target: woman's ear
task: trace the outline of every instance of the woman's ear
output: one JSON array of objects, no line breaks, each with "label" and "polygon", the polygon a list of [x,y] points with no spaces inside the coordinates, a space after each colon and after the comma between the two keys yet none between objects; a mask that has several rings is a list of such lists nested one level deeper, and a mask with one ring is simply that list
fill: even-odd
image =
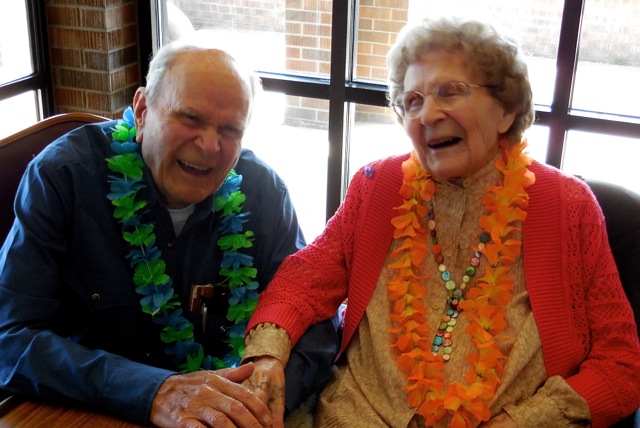
[{"label": "woman's ear", "polygon": [[508,131],[515,120],[515,116],[516,116],[515,112],[510,113],[504,112],[502,118],[498,121],[497,130],[500,135],[504,134]]}]

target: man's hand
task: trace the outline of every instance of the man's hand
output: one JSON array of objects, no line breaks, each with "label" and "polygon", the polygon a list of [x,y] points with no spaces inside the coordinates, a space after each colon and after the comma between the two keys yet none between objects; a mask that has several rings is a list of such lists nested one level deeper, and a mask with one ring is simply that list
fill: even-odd
[{"label": "man's hand", "polygon": [[254,365],[250,363],[233,369],[224,369],[216,371],[200,371],[182,375],[173,375],[166,379],[160,387],[153,401],[150,418],[152,423],[159,427],[184,427],[193,428],[210,427],[214,428],[223,427],[261,428],[272,424],[272,418],[268,408],[263,400],[240,383],[247,380],[252,374],[254,370]]},{"label": "man's hand", "polygon": [[251,377],[242,383],[249,388],[267,404],[271,413],[273,420],[272,428],[284,428],[285,390],[284,367],[281,361],[274,357],[268,356],[256,357],[253,361],[255,368]]}]

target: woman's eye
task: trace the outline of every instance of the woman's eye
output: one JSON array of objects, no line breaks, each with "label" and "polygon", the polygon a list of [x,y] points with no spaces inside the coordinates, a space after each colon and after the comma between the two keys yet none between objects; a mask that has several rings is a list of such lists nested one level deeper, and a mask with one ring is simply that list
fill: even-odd
[{"label": "woman's eye", "polygon": [[442,85],[436,91],[439,97],[443,98],[459,96],[462,96],[466,94],[466,87],[459,82],[449,82]]},{"label": "woman's eye", "polygon": [[405,103],[405,108],[408,110],[414,110],[422,107],[423,101],[422,97],[419,96],[415,94],[414,94],[407,98],[407,99]]},{"label": "woman's eye", "polygon": [[437,92],[440,97],[443,98],[451,97],[459,94],[452,86],[448,85],[441,87]]}]

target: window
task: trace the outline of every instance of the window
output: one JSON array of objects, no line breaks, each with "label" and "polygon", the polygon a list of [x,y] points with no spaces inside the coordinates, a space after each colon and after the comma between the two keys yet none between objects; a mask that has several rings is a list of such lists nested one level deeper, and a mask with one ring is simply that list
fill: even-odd
[{"label": "window", "polygon": [[0,115],[3,119],[0,123],[0,139],[36,122],[51,111],[49,92],[45,85],[46,67],[45,44],[41,32],[46,26],[42,20],[44,9],[44,2],[18,1],[3,2],[2,14],[0,14]]},{"label": "window", "polygon": [[460,14],[488,21],[519,42],[527,59],[537,113],[537,122],[528,132],[531,156],[572,173],[619,183],[640,192],[640,180],[631,180],[624,173],[640,155],[640,110],[636,107],[640,86],[636,84],[640,75],[640,3],[626,0],[534,0],[523,2],[504,0],[401,0],[394,2],[375,0],[331,1],[327,0],[161,0],[154,23],[158,44],[194,29],[210,29],[223,47],[229,50],[242,62],[259,71],[266,91],[258,102],[251,131],[244,142],[279,171],[288,183],[307,238],[311,239],[321,231],[325,221],[337,209],[349,179],[358,167],[376,158],[410,150],[411,145],[386,103],[386,52],[405,23],[424,16]]}]

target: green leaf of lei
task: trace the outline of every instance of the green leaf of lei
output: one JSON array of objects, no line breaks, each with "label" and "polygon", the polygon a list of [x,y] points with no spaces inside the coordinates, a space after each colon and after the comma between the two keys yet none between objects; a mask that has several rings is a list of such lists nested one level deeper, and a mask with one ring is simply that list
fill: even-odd
[{"label": "green leaf of lei", "polygon": [[221,249],[226,250],[230,250],[235,251],[241,248],[248,248],[252,247],[253,235],[253,231],[247,231],[242,234],[235,234],[224,236],[217,241],[217,243]]},{"label": "green leaf of lei", "polygon": [[143,225],[138,227],[135,231],[131,232],[123,231],[123,237],[130,245],[135,246],[143,246],[148,247],[152,245],[155,241],[155,236],[153,227],[149,225]]},{"label": "green leaf of lei", "polygon": [[149,262],[143,261],[139,262],[135,267],[133,278],[135,284],[141,287],[145,287],[151,284],[156,285],[160,285],[169,281],[170,277],[164,273],[166,264],[162,259],[157,259]]},{"label": "green leaf of lei", "polygon": [[143,208],[147,205],[146,201],[135,201],[136,194],[135,193],[124,197],[117,200],[112,201],[112,203],[116,208],[113,215],[117,219],[126,220],[133,216],[136,212]]},{"label": "green leaf of lei", "polygon": [[125,153],[127,154],[117,155],[111,158],[107,159],[109,169],[124,176],[131,179],[138,179],[142,178],[144,163],[139,160],[139,156],[135,153]]},{"label": "green leaf of lei", "polygon": [[230,307],[227,316],[228,319],[235,322],[247,320],[250,318],[255,309],[257,305],[258,301],[257,299],[248,299],[247,301],[239,303]]},{"label": "green leaf of lei", "polygon": [[122,142],[126,142],[135,138],[136,134],[136,128],[134,127],[129,128],[128,125],[122,124],[118,124],[114,126],[114,131],[111,136],[116,140]]},{"label": "green leaf of lei", "polygon": [[161,340],[165,343],[171,343],[176,342],[181,340],[185,340],[193,337],[193,325],[191,324],[185,329],[181,330],[177,330],[170,326],[164,328],[160,335]]},{"label": "green leaf of lei", "polygon": [[228,342],[233,351],[232,351],[235,356],[239,358],[240,358],[244,355],[245,345],[244,338],[242,337],[236,337],[238,338],[233,338],[228,340]]},{"label": "green leaf of lei", "polygon": [[221,269],[220,274],[228,278],[227,284],[232,288],[238,287],[244,285],[248,285],[252,283],[252,279],[256,277],[257,273],[257,269],[252,267],[240,267],[237,269]]},{"label": "green leaf of lei", "polygon": [[221,211],[222,216],[226,216],[233,212],[238,213],[242,211],[242,204],[246,201],[246,197],[241,191],[237,191],[230,194],[228,200],[221,197],[216,197],[214,204],[216,211]]},{"label": "green leaf of lei", "polygon": [[183,373],[192,372],[200,370],[200,368],[204,359],[204,351],[201,346],[196,353],[189,354],[185,363],[180,365],[178,368],[181,369]]}]

